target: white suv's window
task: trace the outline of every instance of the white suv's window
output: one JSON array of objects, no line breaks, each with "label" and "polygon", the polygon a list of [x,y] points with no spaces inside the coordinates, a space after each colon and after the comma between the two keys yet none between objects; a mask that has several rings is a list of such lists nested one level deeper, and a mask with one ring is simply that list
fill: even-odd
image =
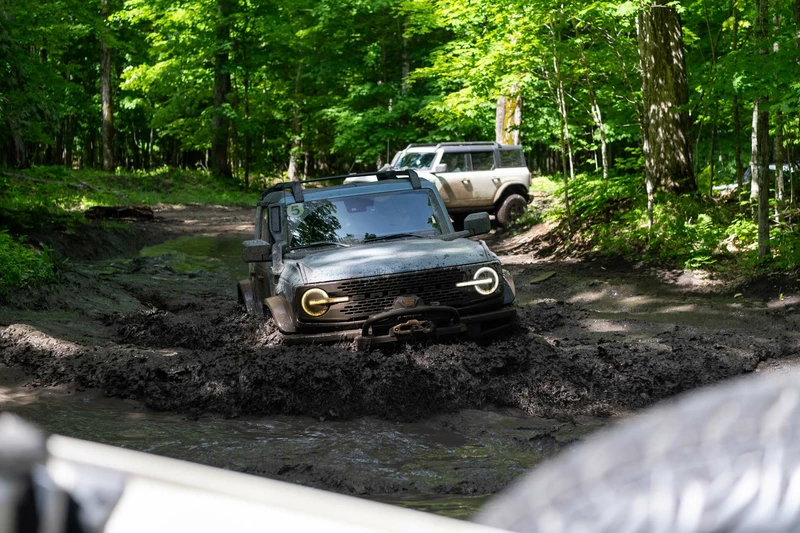
[{"label": "white suv's window", "polygon": [[469,153],[465,152],[451,152],[442,154],[441,163],[447,164],[447,172],[464,172],[469,170],[467,157]]},{"label": "white suv's window", "polygon": [[422,153],[418,153],[410,152],[403,155],[399,161],[395,164],[395,168],[404,168],[421,169],[426,170],[430,169],[434,158],[436,154],[434,152]]},{"label": "white suv's window", "polygon": [[487,171],[495,169],[494,152],[492,151],[483,151],[481,152],[471,152],[472,162],[472,171]]},{"label": "white suv's window", "polygon": [[522,150],[502,150],[499,152],[500,156],[500,168],[520,167],[524,167],[525,165],[523,154]]}]

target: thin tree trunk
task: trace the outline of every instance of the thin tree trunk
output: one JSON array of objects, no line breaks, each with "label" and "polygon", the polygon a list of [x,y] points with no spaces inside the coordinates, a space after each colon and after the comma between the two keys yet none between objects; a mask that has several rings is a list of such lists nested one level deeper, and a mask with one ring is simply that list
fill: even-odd
[{"label": "thin tree trunk", "polygon": [[697,188],[693,173],[691,151],[688,139],[689,119],[685,106],[688,102],[688,94],[680,17],[674,7],[654,3],[639,13],[637,20],[637,32],[642,75],[643,110],[647,117],[645,135],[648,148],[645,154],[646,170],[654,187],[680,194],[693,191]]},{"label": "thin tree trunk", "polygon": [[73,116],[71,114],[67,116],[65,132],[65,149],[64,166],[71,169],[73,165],[73,158],[74,136],[75,138],[73,123]]},{"label": "thin tree trunk", "polygon": [[[758,255],[759,259],[766,257],[770,252],[769,225],[769,113],[766,109],[766,103],[764,98],[759,98],[754,107],[754,122],[756,129],[753,135],[755,145],[753,150],[756,161],[755,167],[758,172],[754,177],[757,181],[758,191],[758,207],[757,211],[758,231]],[[769,52],[769,29],[768,25],[769,15],[769,0],[756,0],[756,8],[754,28],[756,43],[757,54],[766,56]]]},{"label": "thin tree trunk", "polygon": [[715,123],[716,115],[715,109],[712,113],[712,126],[709,153],[709,188],[708,190],[710,199],[713,195],[713,190],[715,171],[715,163],[714,159],[716,139],[716,127]]},{"label": "thin tree trunk", "polygon": [[568,119],[568,112],[566,104],[566,97],[563,82],[555,49],[554,50],[554,70],[556,78],[556,83],[557,101],[559,108],[561,123],[562,157],[562,167],[566,174],[566,164],[565,157],[568,157],[569,169],[569,178],[574,180],[574,167]]},{"label": "thin tree trunk", "polygon": [[763,258],[770,253],[769,228],[769,136],[769,112],[759,109],[757,120],[757,140],[758,162],[757,167],[759,168],[758,179],[758,257]]},{"label": "thin tree trunk", "polygon": [[[603,174],[603,179],[608,180],[608,160],[605,130],[601,112],[594,88],[589,72],[590,71],[582,45],[579,49],[579,56],[585,72],[586,72],[585,79],[587,83],[587,88],[590,99],[591,111],[592,118],[597,126],[601,143],[601,154]],[[577,25],[575,27],[577,34]]]},{"label": "thin tree trunk", "polygon": [[232,175],[228,155],[228,146],[230,122],[225,113],[224,106],[231,89],[231,76],[228,68],[229,56],[227,47],[230,36],[230,16],[233,12],[236,0],[217,0],[218,20],[216,30],[215,75],[214,88],[214,109],[212,123],[211,166],[212,173],[216,176],[231,179]]},{"label": "thin tree trunk", "polygon": [[775,175],[775,222],[780,224],[785,206],[785,189],[783,165],[784,161],[783,157],[784,153],[783,120],[781,111],[777,110],[775,113],[775,132],[774,145]]},{"label": "thin tree trunk", "polygon": [[250,174],[252,151],[252,129],[250,123],[249,88],[250,90],[250,73],[248,67],[245,68],[244,83],[244,100],[245,122],[246,126],[245,135],[245,175],[244,173],[245,189],[249,188],[250,182]]},{"label": "thin tree trunk", "polygon": [[405,27],[408,21],[408,17],[406,16],[401,24],[402,48],[401,86],[401,93],[406,94],[409,88],[408,79],[410,72],[409,43],[408,38],[403,35]]},{"label": "thin tree trunk", "polygon": [[[735,170],[737,178],[737,194],[739,201],[739,210],[741,211],[745,196],[743,175],[744,171],[744,166],[742,161],[741,140],[742,131],[740,109],[741,105],[738,93],[734,94],[732,101],[732,108],[734,128],[734,144]],[[738,33],[739,23],[738,0],[731,0],[732,24],[732,43],[731,47],[734,52],[738,50]]]},{"label": "thin tree trunk", "polygon": [[101,83],[102,123],[102,166],[105,171],[111,171],[115,168],[114,151],[113,109],[111,83],[111,70],[112,70],[110,49],[108,45],[108,37],[107,20],[110,12],[109,7],[109,0],[101,0],[101,18],[104,25],[100,35],[101,57],[100,71]]},{"label": "thin tree trunk", "polygon": [[760,180],[759,175],[761,171],[759,164],[759,142],[758,129],[759,107],[759,100],[755,100],[753,109],[751,136],[751,163],[750,161],[751,175],[750,199],[753,216],[753,221],[757,222],[758,218],[757,204],[759,195]]},{"label": "thin tree trunk", "polygon": [[293,113],[292,131],[293,135],[292,146],[290,151],[290,155],[288,171],[288,179],[293,181],[298,179],[298,157],[302,143],[300,117],[300,88],[302,67],[298,66],[295,83],[295,99]]}]

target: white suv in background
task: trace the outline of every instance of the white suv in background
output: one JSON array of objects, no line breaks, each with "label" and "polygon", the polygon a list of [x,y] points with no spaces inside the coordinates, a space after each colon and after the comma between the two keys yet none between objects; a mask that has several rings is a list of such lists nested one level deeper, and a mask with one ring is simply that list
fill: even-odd
[{"label": "white suv in background", "polygon": [[416,169],[419,176],[435,183],[456,226],[462,225],[465,215],[476,212],[488,212],[495,215],[498,225],[507,226],[525,212],[529,200],[530,174],[525,162],[522,147],[501,145],[495,142],[446,142],[435,144],[411,144],[395,155],[389,167],[395,169]]}]

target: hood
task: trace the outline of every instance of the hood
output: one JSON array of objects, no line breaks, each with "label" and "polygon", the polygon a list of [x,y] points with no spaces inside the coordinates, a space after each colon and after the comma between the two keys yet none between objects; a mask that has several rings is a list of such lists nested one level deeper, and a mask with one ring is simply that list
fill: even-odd
[{"label": "hood", "polygon": [[317,283],[347,279],[376,276],[430,269],[451,267],[489,261],[496,258],[482,243],[463,238],[450,241],[444,241],[433,238],[409,239],[354,246],[347,248],[336,248],[309,255],[296,260],[306,284]]}]

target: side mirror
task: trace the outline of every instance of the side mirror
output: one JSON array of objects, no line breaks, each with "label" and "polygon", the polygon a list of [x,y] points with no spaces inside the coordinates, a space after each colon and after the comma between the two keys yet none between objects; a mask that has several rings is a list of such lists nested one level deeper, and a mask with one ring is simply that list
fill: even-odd
[{"label": "side mirror", "polygon": [[242,246],[242,252],[243,260],[248,263],[255,262],[265,262],[271,260],[271,245],[266,241],[259,239],[252,240],[244,240]]},{"label": "side mirror", "polygon": [[440,163],[435,166],[433,170],[434,173],[443,173],[447,172],[447,164],[445,163]]},{"label": "side mirror", "polygon": [[473,213],[464,218],[464,229],[472,235],[477,235],[487,233],[491,230],[491,224],[489,214],[485,212],[478,213]]}]

